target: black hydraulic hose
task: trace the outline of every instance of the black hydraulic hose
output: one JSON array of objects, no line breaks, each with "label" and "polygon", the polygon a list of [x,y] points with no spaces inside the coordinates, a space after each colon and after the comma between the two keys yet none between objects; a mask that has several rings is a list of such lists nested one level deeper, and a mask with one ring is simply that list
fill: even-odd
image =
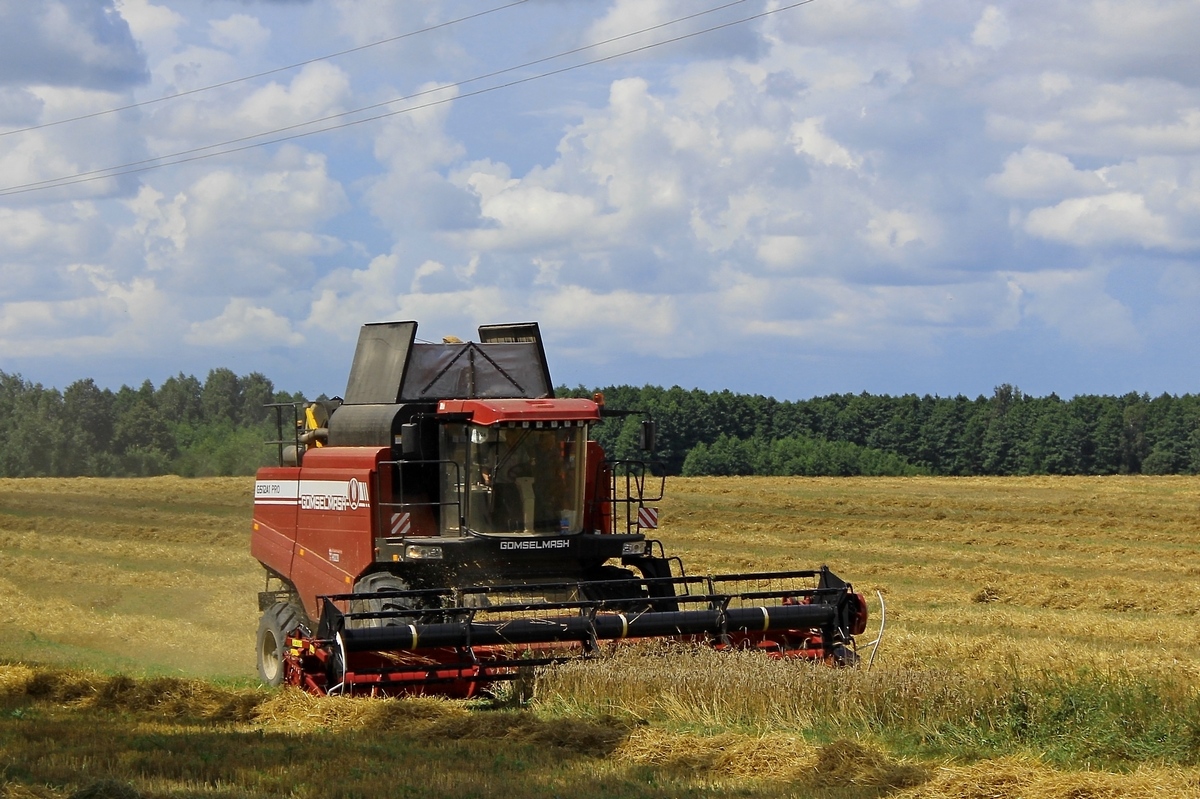
[{"label": "black hydraulic hose", "polygon": [[401,619],[396,626],[342,629],[339,634],[346,652],[413,650],[425,648],[550,643],[730,633],[830,627],[836,620],[836,607],[828,604],[797,604],[781,606],[632,613],[601,613],[594,616],[567,616],[535,619],[523,618],[491,622],[468,621],[405,624]]}]

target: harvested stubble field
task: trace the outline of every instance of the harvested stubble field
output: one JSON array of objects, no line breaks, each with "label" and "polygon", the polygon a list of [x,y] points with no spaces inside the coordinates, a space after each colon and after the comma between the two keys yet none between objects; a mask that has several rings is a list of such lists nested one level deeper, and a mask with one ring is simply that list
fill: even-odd
[{"label": "harvested stubble field", "polygon": [[677,479],[669,484],[660,537],[695,572],[804,568],[826,563],[869,595],[877,622],[876,590],[887,600],[889,626],[873,670],[841,671],[730,653],[643,646],[540,674],[530,704],[520,706],[503,694],[490,703],[321,699],[254,687],[252,650],[260,572],[247,554],[250,480],[0,480],[0,795],[13,797],[536,796],[1099,797],[1200,796],[1200,559],[1200,478],[1118,478],[982,479]]}]

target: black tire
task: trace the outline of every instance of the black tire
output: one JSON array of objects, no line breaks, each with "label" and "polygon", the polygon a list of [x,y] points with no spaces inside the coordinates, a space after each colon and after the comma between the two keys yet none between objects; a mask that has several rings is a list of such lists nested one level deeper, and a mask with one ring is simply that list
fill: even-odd
[{"label": "black tire", "polygon": [[[632,570],[612,565],[604,565],[587,574],[584,592],[586,599],[597,601],[607,601],[609,609],[627,611],[645,609],[646,593],[636,574]],[[628,602],[620,602],[620,600],[632,600]]]},{"label": "black tire", "polygon": [[279,686],[285,678],[284,660],[287,646],[287,636],[303,624],[303,614],[299,609],[288,603],[279,602],[273,605],[263,614],[258,629],[256,650],[259,676],[263,683],[270,686]]},{"label": "black tire", "polygon": [[[348,619],[348,626],[356,628],[370,628],[394,626],[411,623],[417,614],[404,612],[417,610],[417,603],[410,597],[399,596],[394,598],[384,596],[370,599],[351,601],[351,612],[360,613],[394,613],[399,615],[386,618]],[[395,575],[383,572],[366,575],[355,584],[355,593],[383,594],[404,592],[410,590],[408,583]]]}]

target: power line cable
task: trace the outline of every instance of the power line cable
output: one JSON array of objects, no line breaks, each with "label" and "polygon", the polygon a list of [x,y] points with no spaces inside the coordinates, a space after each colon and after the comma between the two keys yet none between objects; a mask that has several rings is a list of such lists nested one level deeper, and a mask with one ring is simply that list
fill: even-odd
[{"label": "power line cable", "polygon": [[387,44],[468,21],[529,2],[529,0],[515,0],[506,4],[374,42],[245,76],[152,99],[17,129],[0,131],[0,137],[34,131],[111,114],[181,98],[283,72]]},{"label": "power line cable", "polygon": [[[810,4],[816,0],[800,0],[793,3],[703,29],[605,56],[450,97],[439,99],[393,111],[308,131],[304,131],[213,152],[202,152],[301,127],[417,97],[431,92],[452,88],[482,79],[476,78],[336,115],[221,143],[114,167],[17,186],[0,188],[0,196],[16,195],[142,172],[239,152],[337,130],[441,105],[457,99],[466,99],[606,62],[742,24]],[[677,20],[563,53],[529,63],[535,64],[580,51],[593,48],[671,24]],[[737,0],[724,6],[679,19],[687,19],[745,1]],[[493,76],[521,68],[513,67],[488,75]]]}]

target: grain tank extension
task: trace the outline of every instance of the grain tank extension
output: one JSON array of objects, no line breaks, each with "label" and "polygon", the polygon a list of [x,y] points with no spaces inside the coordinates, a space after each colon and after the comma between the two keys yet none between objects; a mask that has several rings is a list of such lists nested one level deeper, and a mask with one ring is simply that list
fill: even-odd
[{"label": "grain tank extension", "polygon": [[[861,595],[827,569],[694,577],[652,537],[664,483],[649,460],[611,460],[588,434],[591,426],[632,412],[605,409],[603,399],[555,398],[537,323],[482,326],[477,342],[418,343],[415,321],[363,325],[343,399],[301,406],[277,405],[279,465],[261,469],[256,478],[251,551],[267,574],[257,644],[259,677],[268,684],[292,683],[316,694],[436,693],[468,697],[489,683],[514,678],[520,669],[598,653],[608,641],[667,638],[762,650],[766,656],[811,658],[841,664],[856,662],[853,637],[865,628],[867,606]],[[647,459],[653,448],[654,424],[647,417],[640,428]]]}]

